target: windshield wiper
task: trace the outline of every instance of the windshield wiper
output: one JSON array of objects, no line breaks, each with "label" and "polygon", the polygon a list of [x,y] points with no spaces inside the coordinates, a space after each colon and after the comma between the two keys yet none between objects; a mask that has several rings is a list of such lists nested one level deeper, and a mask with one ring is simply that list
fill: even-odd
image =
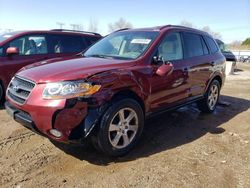
[{"label": "windshield wiper", "polygon": [[94,55],[90,55],[86,57],[93,57],[102,58],[115,59],[111,56],[110,56],[99,54],[92,54]]}]

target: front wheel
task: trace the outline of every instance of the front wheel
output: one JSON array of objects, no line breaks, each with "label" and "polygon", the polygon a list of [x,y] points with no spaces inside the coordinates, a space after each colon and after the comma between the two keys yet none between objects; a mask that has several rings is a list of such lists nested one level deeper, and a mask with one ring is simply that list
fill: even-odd
[{"label": "front wheel", "polygon": [[208,113],[212,113],[215,109],[217,105],[219,99],[220,93],[220,84],[217,80],[213,80],[208,89],[203,99],[197,103],[199,109],[203,112]]},{"label": "front wheel", "polygon": [[141,107],[135,100],[131,99],[123,99],[116,102],[108,108],[108,109],[104,114],[101,121],[100,125],[100,129],[97,134],[94,138],[96,144],[102,152],[110,156],[116,157],[121,156],[125,154],[131,150],[136,144],[140,137],[143,129],[144,123],[144,115],[143,111]]}]

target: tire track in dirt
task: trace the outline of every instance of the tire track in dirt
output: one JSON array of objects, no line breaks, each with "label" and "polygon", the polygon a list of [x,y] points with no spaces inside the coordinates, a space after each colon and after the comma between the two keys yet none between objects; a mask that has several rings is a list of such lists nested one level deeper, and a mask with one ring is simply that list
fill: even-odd
[{"label": "tire track in dirt", "polygon": [[[0,164],[1,168],[0,173],[0,187],[5,186],[10,187],[14,187],[13,182],[20,183],[34,179],[37,173],[42,173],[44,167],[48,166],[51,163],[55,162],[58,158],[58,154],[57,150],[54,150],[52,145],[46,142],[50,142],[36,135],[32,132],[24,132],[22,133],[16,134],[7,138],[0,140]],[[22,145],[22,150],[19,150],[19,145]],[[16,154],[17,149],[19,152]],[[9,161],[13,161],[10,164]],[[29,144],[32,142],[33,144]]]}]

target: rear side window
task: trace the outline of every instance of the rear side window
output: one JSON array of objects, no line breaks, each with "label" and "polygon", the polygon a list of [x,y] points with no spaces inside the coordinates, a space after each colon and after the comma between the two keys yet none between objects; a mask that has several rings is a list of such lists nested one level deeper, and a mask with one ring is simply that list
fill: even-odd
[{"label": "rear side window", "polygon": [[87,40],[88,44],[91,45],[97,42],[100,38],[94,37],[83,37],[84,40]]},{"label": "rear side window", "polygon": [[21,37],[14,40],[10,42],[8,46],[11,47],[17,47],[19,50],[19,54],[22,55],[33,55],[42,54],[46,54],[48,53],[46,37],[42,35],[26,35],[28,36]]},{"label": "rear side window", "polygon": [[171,33],[164,38],[162,42],[158,48],[158,56],[163,58],[165,61],[178,60],[183,59],[183,52],[182,47],[181,38],[179,33]]},{"label": "rear side window", "polygon": [[77,53],[83,51],[87,46],[83,40],[81,36],[63,35],[51,35],[50,40],[50,44],[51,52],[54,53]]},{"label": "rear side window", "polygon": [[211,37],[205,36],[206,41],[209,47],[210,51],[212,54],[217,52],[219,50],[218,47],[215,42]]},{"label": "rear side window", "polygon": [[184,44],[185,48],[185,56],[188,58],[194,57],[201,56],[204,54],[202,41],[203,41],[202,37],[199,35],[191,33],[183,33]]}]

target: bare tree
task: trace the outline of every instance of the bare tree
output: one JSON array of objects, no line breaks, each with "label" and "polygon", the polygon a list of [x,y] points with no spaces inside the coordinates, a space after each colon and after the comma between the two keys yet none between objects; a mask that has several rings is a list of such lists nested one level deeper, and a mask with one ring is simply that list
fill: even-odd
[{"label": "bare tree", "polygon": [[[208,33],[214,37],[214,38],[218,39],[222,39],[222,37],[220,33],[218,32],[212,31],[210,27],[208,26],[204,26],[203,28],[199,28],[202,30]],[[188,21],[184,20],[180,23],[180,25],[193,28],[197,28],[198,27],[194,26],[194,24]]]},{"label": "bare tree", "polygon": [[240,49],[241,47],[242,41],[241,41],[236,40],[232,42],[227,45],[229,49]]},{"label": "bare tree", "polygon": [[98,32],[99,28],[98,30],[98,21],[94,19],[90,19],[89,22],[88,31],[93,32]]},{"label": "bare tree", "polygon": [[113,32],[113,31],[125,28],[131,28],[134,26],[129,22],[124,19],[125,18],[120,18],[119,20],[113,23],[108,24],[109,32]]},{"label": "bare tree", "polygon": [[185,20],[184,20],[182,21],[181,21],[180,25],[187,27],[194,28],[196,27],[190,22]]},{"label": "bare tree", "polygon": [[214,38],[218,39],[222,39],[222,37],[220,33],[219,32],[215,32],[211,30],[209,26],[205,26],[200,30],[202,30],[208,33],[214,37]]}]

